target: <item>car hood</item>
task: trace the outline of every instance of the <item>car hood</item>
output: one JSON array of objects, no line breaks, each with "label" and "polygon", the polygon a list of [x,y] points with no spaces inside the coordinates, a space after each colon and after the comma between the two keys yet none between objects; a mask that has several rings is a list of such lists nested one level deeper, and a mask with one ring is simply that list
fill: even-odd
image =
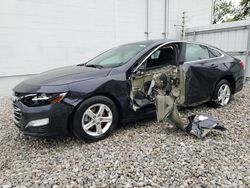
[{"label": "car hood", "polygon": [[108,75],[112,69],[111,68],[105,69],[91,68],[93,67],[78,66],[74,65],[76,66],[69,66],[51,70],[42,73],[34,76],[24,81],[17,85],[14,89],[14,91],[23,92],[27,92],[24,90],[30,90],[31,87],[37,89],[46,86],[60,86],[69,84],[75,82],[83,81],[93,79],[93,78],[104,77]]}]

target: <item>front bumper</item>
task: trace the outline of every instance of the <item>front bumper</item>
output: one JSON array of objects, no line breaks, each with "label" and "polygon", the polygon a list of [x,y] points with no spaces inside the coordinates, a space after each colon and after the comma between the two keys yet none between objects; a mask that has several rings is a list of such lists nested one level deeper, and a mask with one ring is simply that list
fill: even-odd
[{"label": "front bumper", "polygon": [[[50,105],[35,107],[29,107],[25,105],[20,101],[13,101],[14,115],[14,122],[15,124],[19,129],[21,131],[26,135],[33,136],[40,136],[44,137],[51,136],[68,135],[69,131],[68,130],[68,122],[70,115],[73,111],[73,107],[69,105],[62,102],[57,103]],[[31,122],[36,120],[40,120],[43,119],[47,119],[50,121],[43,123],[40,127],[39,125],[35,126],[30,126]]]}]

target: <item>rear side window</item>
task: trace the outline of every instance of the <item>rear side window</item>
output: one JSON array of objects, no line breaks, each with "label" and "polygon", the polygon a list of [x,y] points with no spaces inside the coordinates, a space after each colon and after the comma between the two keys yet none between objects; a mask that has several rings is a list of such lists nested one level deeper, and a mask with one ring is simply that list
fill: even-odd
[{"label": "rear side window", "polygon": [[208,47],[209,51],[210,58],[216,57],[220,57],[221,55],[221,53],[214,49],[210,48],[209,49]]},{"label": "rear side window", "polygon": [[157,50],[152,56],[151,54],[151,59],[159,59],[159,56],[161,51],[159,50]]},{"label": "rear side window", "polygon": [[209,51],[207,47],[202,45],[194,44],[187,43],[186,46],[186,51],[185,58],[186,56],[186,61],[193,61],[205,59],[209,59],[210,58],[209,53]]}]

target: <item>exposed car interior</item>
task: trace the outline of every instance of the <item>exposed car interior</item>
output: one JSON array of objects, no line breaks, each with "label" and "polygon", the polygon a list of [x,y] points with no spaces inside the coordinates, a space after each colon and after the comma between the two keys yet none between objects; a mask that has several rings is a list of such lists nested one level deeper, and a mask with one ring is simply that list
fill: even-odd
[{"label": "exposed car interior", "polygon": [[[132,87],[130,96],[132,100],[132,105],[134,110],[142,108],[146,106],[154,103],[155,99],[155,95],[160,93],[163,95],[169,95],[172,89],[172,86],[177,87],[179,86],[179,72],[177,66],[177,61],[178,49],[177,51],[178,46],[174,45],[166,45],[159,49],[154,52],[145,62],[142,66],[147,68],[140,68],[138,72],[136,72],[132,77],[131,83]],[[143,73],[140,71],[144,71]]]},{"label": "exposed car interior", "polygon": [[156,68],[169,65],[176,65],[176,54],[175,50],[173,46],[166,46],[161,49],[157,50],[154,54],[147,59],[147,69]]}]

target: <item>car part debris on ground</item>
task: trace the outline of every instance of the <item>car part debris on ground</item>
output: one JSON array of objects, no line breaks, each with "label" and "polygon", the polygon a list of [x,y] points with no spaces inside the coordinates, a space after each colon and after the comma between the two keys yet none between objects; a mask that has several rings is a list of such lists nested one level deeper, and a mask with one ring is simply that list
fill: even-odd
[{"label": "car part debris on ground", "polygon": [[189,123],[187,127],[185,127],[188,133],[192,134],[199,138],[203,138],[204,137],[213,129],[219,130],[223,131],[226,130],[224,126],[224,125],[217,121],[212,117],[207,115],[194,115],[188,117],[189,121]]},{"label": "car part debris on ground", "polygon": [[154,104],[156,108],[157,120],[158,122],[162,122],[166,121],[176,126],[182,130],[199,138],[203,138],[209,132],[213,129],[221,130],[225,130],[224,126],[220,123],[210,116],[198,115],[188,117],[189,122],[183,122],[179,114],[177,106],[182,106],[185,101],[185,97],[181,97],[185,91],[183,85],[185,79],[183,75],[185,74],[181,66],[176,66],[170,65],[159,70],[147,71],[147,73],[138,72],[134,74],[131,78],[132,87],[130,95],[132,103],[133,108],[135,111],[150,104]]},{"label": "car part debris on ground", "polygon": [[175,99],[171,96],[167,96],[157,95],[156,98],[156,105],[155,103],[157,114],[157,118],[158,122],[166,121],[176,126],[182,130],[199,138],[203,138],[204,137],[213,129],[221,130],[221,131],[225,130],[225,129],[224,125],[217,121],[212,117],[208,115],[193,115],[188,117],[189,122],[188,124],[183,122],[179,114],[177,107],[175,103]]}]

